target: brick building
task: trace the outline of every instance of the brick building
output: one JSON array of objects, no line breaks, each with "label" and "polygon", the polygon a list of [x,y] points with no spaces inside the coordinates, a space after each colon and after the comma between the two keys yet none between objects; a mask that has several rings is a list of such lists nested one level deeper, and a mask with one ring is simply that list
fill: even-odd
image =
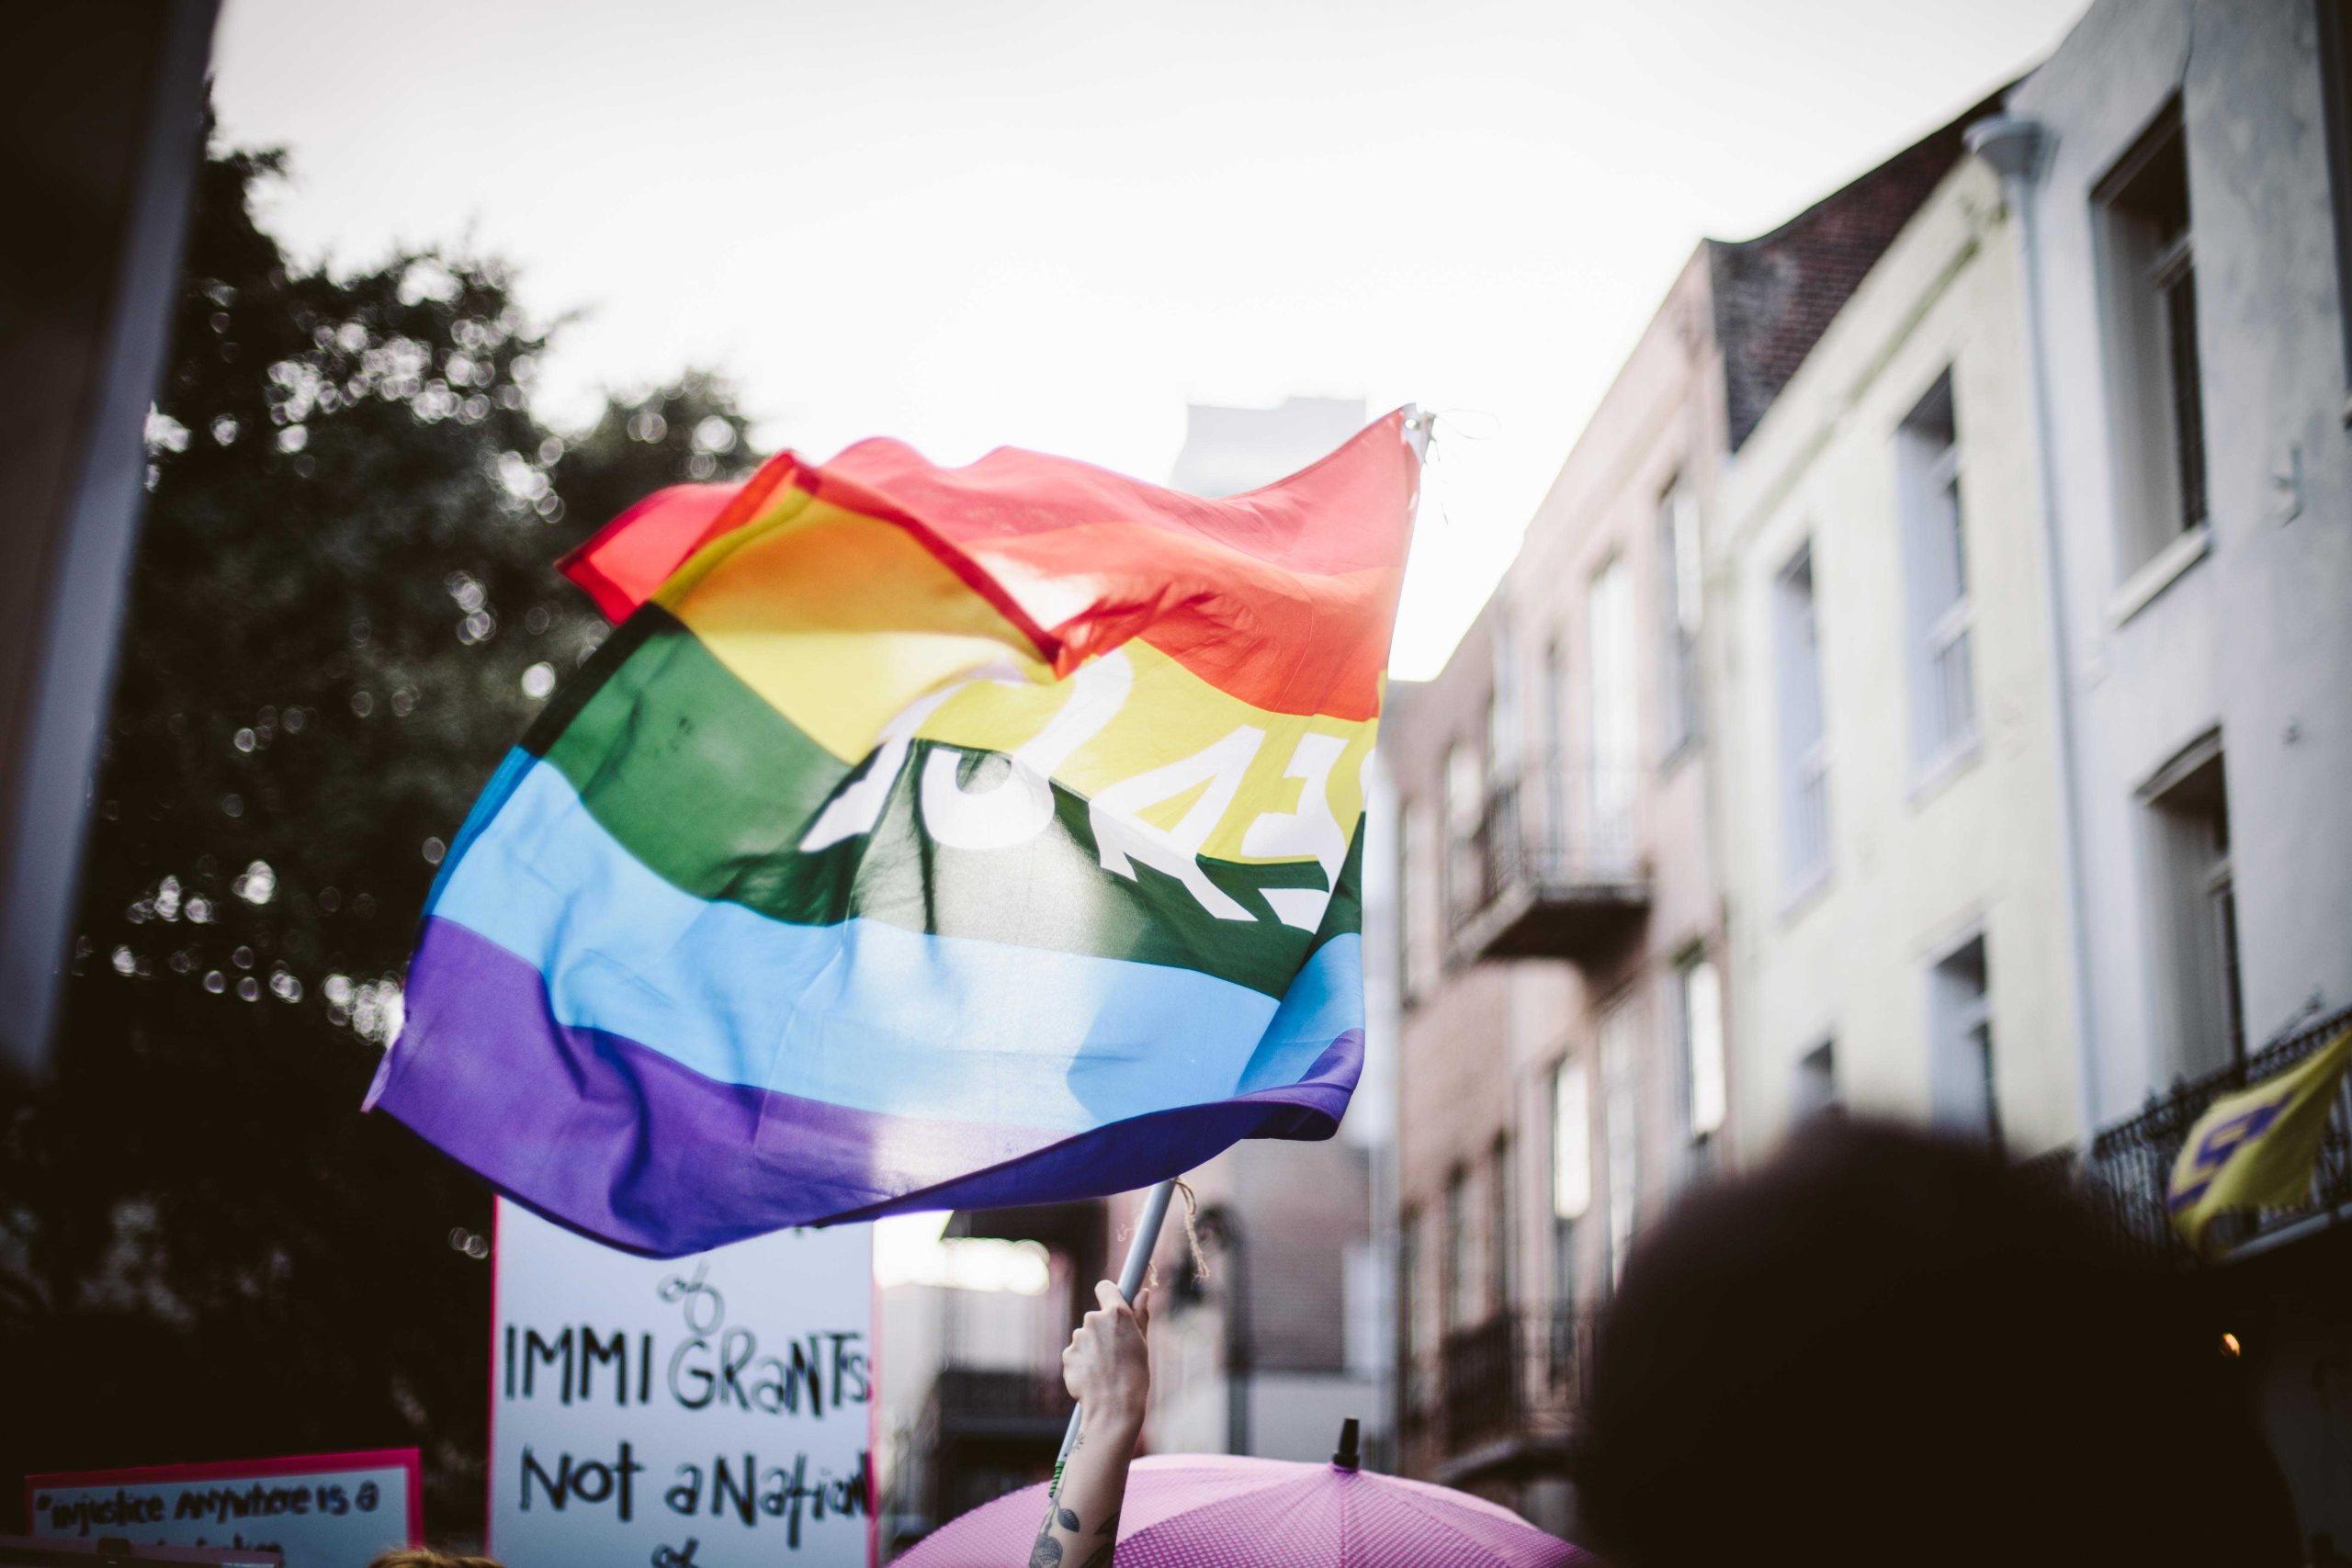
[{"label": "brick building", "polygon": [[1704,242],[1689,260],[1570,453],[1505,578],[1438,677],[1394,691],[1381,753],[1401,811],[1402,918],[1397,1372],[1401,1469],[1490,1495],[1555,1530],[1573,1524],[1561,1463],[1589,1348],[1589,1323],[1634,1236],[1683,1186],[1724,1160],[1728,1114],[1724,907],[1702,667],[1707,608],[1704,531],[1723,468],[1875,259],[1959,156],[1970,111],[1766,235],[1746,243]]}]

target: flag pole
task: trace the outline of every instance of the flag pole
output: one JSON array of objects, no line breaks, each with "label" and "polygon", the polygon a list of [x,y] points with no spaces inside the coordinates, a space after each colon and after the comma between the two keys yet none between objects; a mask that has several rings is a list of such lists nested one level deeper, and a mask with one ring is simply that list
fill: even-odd
[{"label": "flag pole", "polygon": [[[1170,1177],[1148,1189],[1117,1285],[1123,1299],[1131,1304],[1142,1288],[1177,1181]],[[1065,1463],[1080,1435],[1083,1406],[1074,1408],[1053,1468],[1050,1495],[1057,1495]]]}]

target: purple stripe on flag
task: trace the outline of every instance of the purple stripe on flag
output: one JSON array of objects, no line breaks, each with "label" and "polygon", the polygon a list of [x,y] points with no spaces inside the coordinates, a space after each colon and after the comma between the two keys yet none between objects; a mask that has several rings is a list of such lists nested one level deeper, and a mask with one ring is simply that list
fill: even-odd
[{"label": "purple stripe on flag", "polygon": [[854,1110],[792,1095],[713,1081],[634,1040],[555,1021],[541,976],[529,963],[458,923],[428,917],[410,972],[404,1031],[368,1098],[522,1202],[619,1247],[670,1257],[785,1227],[916,1210],[1030,1203],[1125,1191],[1189,1169],[1241,1136],[1326,1137],[1335,1130],[1362,1066],[1362,1032],[1341,1033],[1296,1083],[1138,1116],[1064,1137],[1035,1129],[933,1121]]}]

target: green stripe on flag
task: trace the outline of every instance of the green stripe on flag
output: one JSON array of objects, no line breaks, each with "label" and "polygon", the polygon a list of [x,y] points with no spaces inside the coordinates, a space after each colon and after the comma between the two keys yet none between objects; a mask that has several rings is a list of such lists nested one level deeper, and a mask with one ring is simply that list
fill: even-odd
[{"label": "green stripe on flag", "polygon": [[586,673],[568,715],[548,714],[526,743],[570,781],[594,818],[647,867],[700,898],[731,901],[790,924],[831,924],[856,915],[922,931],[1183,966],[1279,997],[1318,942],[1360,928],[1361,824],[1320,930],[1311,932],[1281,922],[1263,896],[1271,888],[1323,886],[1323,873],[1311,860],[1264,864],[1203,860],[1203,874],[1251,914],[1250,920],[1217,919],[1176,879],[1138,862],[1133,880],[1101,866],[1085,800],[1057,785],[1053,818],[1035,839],[1013,849],[969,851],[944,845],[923,831],[916,783],[934,751],[957,756],[959,777],[978,786],[1004,763],[996,755],[922,740],[913,745],[871,832],[808,854],[797,848],[827,802],[860,772],[817,745],[721,665],[685,628],[656,608],[638,611]]}]

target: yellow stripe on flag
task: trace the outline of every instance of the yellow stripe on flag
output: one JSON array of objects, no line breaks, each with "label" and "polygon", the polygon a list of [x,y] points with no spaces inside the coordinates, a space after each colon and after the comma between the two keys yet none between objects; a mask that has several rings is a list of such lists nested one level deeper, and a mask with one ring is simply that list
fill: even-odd
[{"label": "yellow stripe on flag", "polygon": [[913,735],[967,748],[1033,756],[1041,772],[1083,798],[1212,753],[1216,773],[1133,808],[1137,818],[1173,831],[1197,802],[1223,785],[1227,798],[1194,852],[1231,861],[1299,860],[1312,824],[1287,837],[1250,831],[1261,817],[1312,811],[1307,787],[1317,782],[1343,846],[1363,807],[1362,777],[1376,723],[1271,711],[1228,694],[1142,639],[1132,640],[1068,679],[1057,680],[1025,636],[905,529],[792,491],[780,491],[764,517],[705,547],[654,595],[729,671],[825,750],[852,764],[873,753],[910,708],[944,690],[950,694],[922,718]]}]

